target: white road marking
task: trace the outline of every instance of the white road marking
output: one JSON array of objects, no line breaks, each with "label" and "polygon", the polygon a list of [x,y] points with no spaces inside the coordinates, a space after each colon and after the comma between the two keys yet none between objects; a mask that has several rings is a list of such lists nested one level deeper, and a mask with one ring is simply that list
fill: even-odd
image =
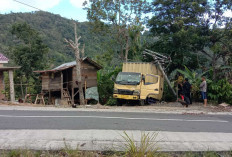
[{"label": "white road marking", "polygon": [[186,119],[168,119],[152,118],[140,118],[124,117],[113,117],[97,116],[25,116],[9,115],[0,115],[0,117],[13,118],[91,118],[108,119],[115,119],[132,120],[143,120],[160,121],[175,121],[192,122],[215,122],[226,123],[229,121],[221,120],[202,120]]}]

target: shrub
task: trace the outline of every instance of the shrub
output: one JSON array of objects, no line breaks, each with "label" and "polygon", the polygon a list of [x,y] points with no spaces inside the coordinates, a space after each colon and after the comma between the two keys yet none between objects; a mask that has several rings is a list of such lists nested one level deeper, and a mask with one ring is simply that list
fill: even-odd
[{"label": "shrub", "polygon": [[166,82],[165,80],[164,84],[164,88],[162,101],[163,100],[169,102],[176,101],[176,98],[170,89],[170,88]]},{"label": "shrub", "polygon": [[222,79],[218,81],[214,81],[210,83],[209,82],[208,89],[208,95],[210,99],[217,102],[218,103],[226,102],[227,103],[231,105],[232,105],[232,84],[230,84],[226,79]]},{"label": "shrub", "polygon": [[122,68],[115,68],[114,70],[108,71],[109,70],[105,71],[101,70],[102,71],[98,71],[97,75],[98,87],[99,96],[99,100],[101,104],[111,105],[115,104],[115,100],[111,97],[113,96],[114,82],[112,79],[113,78],[115,78],[121,69]]}]

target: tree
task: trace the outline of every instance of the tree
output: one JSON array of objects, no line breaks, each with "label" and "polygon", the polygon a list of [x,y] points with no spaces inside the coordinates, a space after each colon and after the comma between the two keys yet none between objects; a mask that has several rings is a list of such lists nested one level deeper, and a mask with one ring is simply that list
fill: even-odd
[{"label": "tree", "polygon": [[[46,55],[48,52],[48,48],[43,42],[39,35],[39,33],[26,23],[16,23],[12,25],[11,32],[14,38],[14,42],[16,46],[12,47],[12,51],[10,54],[11,57],[17,65],[21,66],[20,70],[16,73],[16,78],[19,78],[22,84],[23,80],[25,81],[27,85],[28,85],[31,79],[36,80],[38,81],[33,72],[33,71],[38,70],[44,69],[48,64],[47,60]],[[22,97],[23,95],[23,89],[21,89],[22,93]]]},{"label": "tree", "polygon": [[[130,41],[131,43],[129,32],[133,25],[141,27],[140,28],[138,33],[137,31],[137,35],[141,33],[142,24],[145,19],[147,18],[142,17],[142,15],[148,7],[148,2],[145,0],[134,0],[136,1],[128,0],[90,0],[88,7],[86,1],[85,5],[88,13],[87,16],[90,22],[94,22],[94,23],[96,27],[104,29],[105,32],[107,28],[108,29],[112,29],[111,34],[116,33],[117,44],[119,45],[120,57],[120,58],[125,60],[127,63],[128,57],[128,55],[130,47]],[[137,39],[140,36],[136,35]]]},{"label": "tree", "polygon": [[[192,55],[193,50],[198,48],[194,42],[196,34],[195,31],[196,26],[198,26],[200,21],[204,18],[204,13],[206,13],[208,5],[206,0],[199,0],[193,1],[183,0],[185,1],[177,0],[154,0],[152,4],[153,9],[151,10],[155,15],[150,19],[148,24],[151,32],[154,37],[154,42],[150,48],[156,51],[170,55],[173,61],[170,67],[169,72],[173,71],[174,69],[182,67],[183,63],[188,66],[192,67],[196,65],[196,58],[188,58],[189,55]],[[194,64],[190,62],[194,59]]]},{"label": "tree", "polygon": [[232,54],[232,19],[231,17],[227,17],[225,16],[225,12],[232,9],[232,3],[231,1],[223,0],[217,0],[211,4],[209,4],[208,15],[207,21],[202,23],[204,27],[204,28],[200,34],[199,32],[199,36],[201,36],[205,39],[203,43],[201,43],[203,47],[202,48],[199,52],[203,53],[209,60],[212,67],[213,73],[212,79],[215,81],[218,76],[219,71],[223,70],[231,69],[232,67],[225,68],[225,66],[229,66],[230,65],[229,60],[231,58]]},{"label": "tree", "polygon": [[205,59],[209,62],[209,66],[205,67],[207,69],[213,68],[213,79],[215,80],[221,65],[229,65],[229,59],[231,55],[231,44],[232,38],[231,33],[232,23],[231,17],[226,17],[224,13],[231,8],[231,1],[225,0],[218,0],[214,1],[204,0],[191,1],[169,0],[161,1],[163,0],[155,0],[153,3],[155,16],[148,22],[151,27],[151,31],[156,38],[156,42],[151,46],[158,51],[170,54],[173,60],[173,64],[169,70],[172,71],[177,68],[183,68],[183,64],[193,69],[202,68],[206,65],[205,62],[201,62],[198,55],[203,54]]},{"label": "tree", "polygon": [[[84,103],[83,85],[81,72],[81,62],[80,51],[79,47],[80,45],[79,41],[81,37],[82,36],[77,37],[76,23],[74,21],[74,30],[75,38],[75,42],[74,42],[71,40],[69,40],[65,39],[65,42],[69,44],[70,47],[74,50],[76,58],[76,68],[77,76],[77,80],[79,91],[80,105],[84,105],[85,101]],[[86,46],[83,46],[83,49],[81,51],[82,55],[84,55],[84,47]]]}]

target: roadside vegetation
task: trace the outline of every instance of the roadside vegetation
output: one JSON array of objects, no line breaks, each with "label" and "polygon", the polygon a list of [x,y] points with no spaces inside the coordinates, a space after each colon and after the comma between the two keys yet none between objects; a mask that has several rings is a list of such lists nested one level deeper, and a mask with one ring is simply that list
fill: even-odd
[{"label": "roadside vegetation", "polygon": [[[167,74],[174,87],[179,75],[188,78],[193,85],[193,101],[199,101],[200,96],[199,91],[200,76],[206,76],[208,83],[208,93],[209,101],[216,104],[224,102],[232,106],[232,18],[227,14],[232,8],[232,2],[228,0],[216,0],[186,1],[170,0],[166,1],[160,0],[153,0],[152,2],[144,0],[136,1],[126,1],[122,3],[118,0],[94,0],[84,6],[88,13],[88,22],[78,23],[78,27],[77,31],[82,37],[80,42],[86,44],[86,56],[91,57],[104,67],[98,73],[98,84],[100,99],[100,103],[106,105],[116,105],[115,101],[112,97],[113,89],[113,81],[120,69],[123,61],[136,62],[151,62],[152,58],[143,56],[143,50],[148,49],[170,57],[172,61],[165,68]],[[16,87],[16,98],[23,98],[28,91],[32,93],[38,93],[40,84],[40,79],[31,72],[35,70],[49,69],[55,66],[68,61],[74,60],[74,54],[65,47],[64,38],[68,39],[72,38],[72,21],[53,14],[42,12],[34,12],[32,13],[14,13],[3,15],[0,14],[0,50],[8,55],[12,60],[12,64],[21,66],[21,68],[15,75],[15,84],[23,85]],[[163,101],[171,101],[176,100],[165,85]],[[6,85],[6,91],[1,91],[9,94],[9,89]],[[21,54],[25,51],[25,55]],[[5,80],[6,84],[9,80]]]},{"label": "roadside vegetation", "polygon": [[[124,152],[111,152],[113,151],[107,152],[97,152],[73,150],[68,150],[48,151],[43,151],[25,150],[1,150],[0,152],[0,156],[3,157],[145,157],[143,156],[138,156],[141,154],[135,154],[135,156],[130,156]],[[232,156],[232,152],[218,152],[208,151],[206,152],[158,152],[152,155],[147,155],[147,157],[230,157]]]}]

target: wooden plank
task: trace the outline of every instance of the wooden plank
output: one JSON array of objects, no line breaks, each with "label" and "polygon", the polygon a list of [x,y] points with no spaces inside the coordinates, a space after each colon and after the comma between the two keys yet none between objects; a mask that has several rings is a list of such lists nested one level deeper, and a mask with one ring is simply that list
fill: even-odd
[{"label": "wooden plank", "polygon": [[42,90],[48,90],[49,88],[49,80],[50,82],[49,75],[47,74],[43,74],[42,77]]},{"label": "wooden plank", "polygon": [[61,76],[60,71],[59,73],[55,73],[53,78],[50,78],[49,90],[61,90],[61,84],[60,86],[61,82]]},{"label": "wooden plank", "polygon": [[[72,81],[71,85],[73,86],[71,86],[72,90],[72,103],[74,106],[74,82]],[[73,69],[72,67],[72,74],[73,74],[74,67]],[[71,79],[73,80],[73,78]],[[74,75],[72,75],[72,76],[73,76]]]},{"label": "wooden plank", "polygon": [[61,70],[60,74],[61,74],[60,78],[61,78],[60,82],[61,96],[61,100],[63,100],[63,74]]},{"label": "wooden plank", "polygon": [[49,93],[48,104],[51,104],[51,91],[49,89]]},{"label": "wooden plank", "polygon": [[[86,79],[87,88],[92,87],[96,87],[97,85],[97,79]],[[78,88],[77,84],[75,82],[74,87],[74,88]]]}]

